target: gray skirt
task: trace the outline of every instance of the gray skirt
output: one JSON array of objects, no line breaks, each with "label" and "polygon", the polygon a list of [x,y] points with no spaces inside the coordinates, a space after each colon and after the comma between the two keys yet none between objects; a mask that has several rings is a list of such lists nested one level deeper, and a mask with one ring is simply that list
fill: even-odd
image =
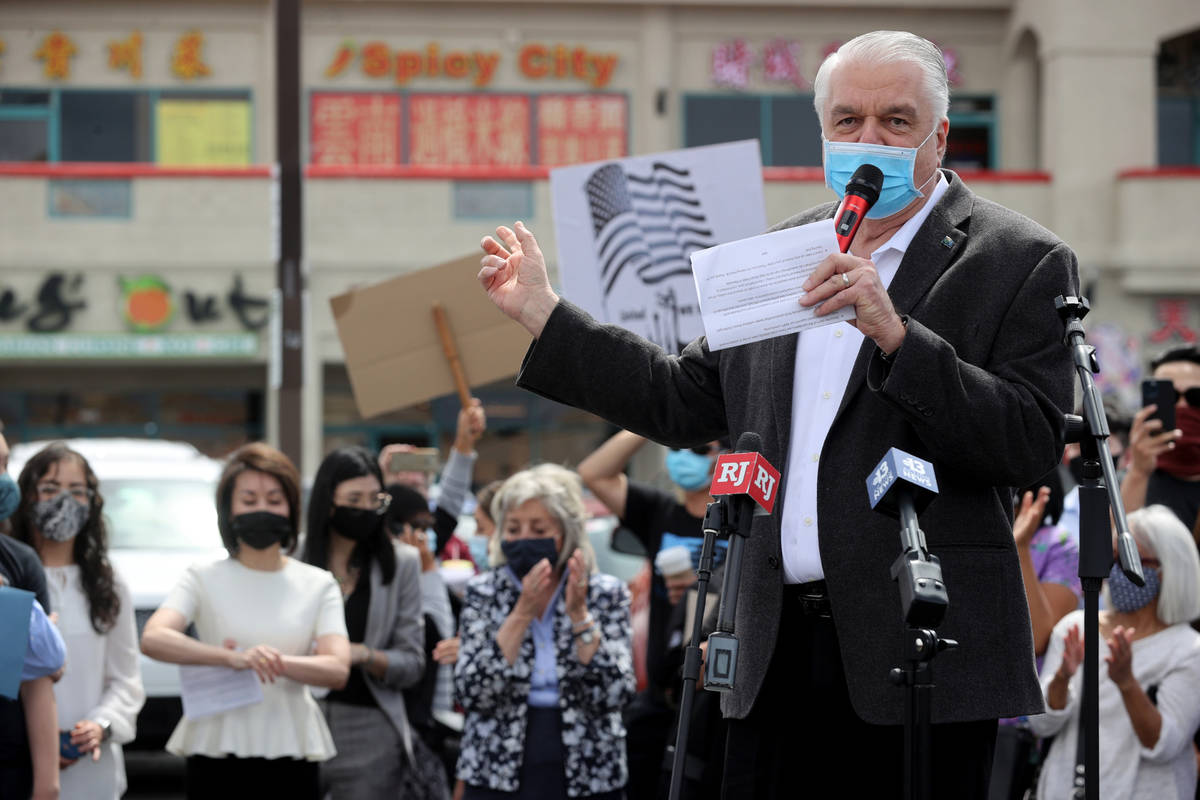
[{"label": "gray skirt", "polygon": [[400,787],[407,763],[402,740],[387,716],[378,706],[361,706],[338,702],[322,701],[321,706],[337,751],[336,757],[322,762],[320,770],[322,791],[332,800],[394,800],[400,796]]}]

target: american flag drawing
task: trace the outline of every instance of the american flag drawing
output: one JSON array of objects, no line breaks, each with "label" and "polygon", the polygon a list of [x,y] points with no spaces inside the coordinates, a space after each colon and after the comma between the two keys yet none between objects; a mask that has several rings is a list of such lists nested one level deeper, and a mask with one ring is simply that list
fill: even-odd
[{"label": "american flag drawing", "polygon": [[586,181],[585,189],[591,211],[603,292],[606,300],[621,275],[632,270],[645,285],[654,285],[673,277],[691,275],[690,253],[716,244],[689,169],[677,167],[662,161],[654,161],[645,175],[628,172],[619,164],[608,164],[597,169]]}]

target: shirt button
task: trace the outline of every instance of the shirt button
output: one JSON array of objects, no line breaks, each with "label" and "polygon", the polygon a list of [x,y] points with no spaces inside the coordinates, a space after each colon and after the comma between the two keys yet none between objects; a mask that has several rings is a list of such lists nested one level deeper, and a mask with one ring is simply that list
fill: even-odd
[{"label": "shirt button", "polygon": [[819,462],[820,454],[818,453],[814,453],[811,457],[812,462],[816,463]]},{"label": "shirt button", "polygon": [[837,338],[841,338],[843,335],[843,331],[839,329],[840,330],[835,330],[834,335]]},{"label": "shirt button", "polygon": [[832,397],[830,392],[825,392],[821,395],[823,399],[828,400]]},{"label": "shirt button", "polygon": [[804,520],[804,525],[807,526],[811,527],[813,523],[813,521],[811,517],[805,517]]}]

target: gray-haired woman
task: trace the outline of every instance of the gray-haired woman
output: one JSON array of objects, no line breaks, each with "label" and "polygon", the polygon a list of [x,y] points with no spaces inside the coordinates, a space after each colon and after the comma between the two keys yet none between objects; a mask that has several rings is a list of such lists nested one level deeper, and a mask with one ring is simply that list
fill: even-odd
[{"label": "gray-haired woman", "polygon": [[[1114,563],[1108,582],[1110,609],[1101,613],[1099,651],[1108,668],[1099,667],[1100,765],[1099,784],[1104,796],[1133,800],[1194,797],[1198,773],[1191,739],[1200,722],[1200,635],[1186,623],[1200,616],[1200,561],[1189,532],[1168,507],[1153,505],[1128,514],[1128,524],[1137,544],[1146,579],[1145,587],[1136,587]],[[1039,736],[1055,735],[1038,783],[1038,799],[1070,798],[1076,760],[1084,647],[1080,630],[1083,612],[1075,611],[1063,618],[1055,627],[1041,674],[1048,713],[1030,718],[1030,726]]]},{"label": "gray-haired woman", "polygon": [[457,774],[466,783],[465,800],[500,798],[620,798],[627,776],[622,708],[634,693],[628,589],[615,577],[594,572],[594,556],[583,527],[586,519],[578,476],[562,467],[543,465],[513,475],[498,490],[491,506],[498,532],[491,545],[492,569],[469,581],[461,617],[461,648],[455,676],[457,697],[467,713]]}]

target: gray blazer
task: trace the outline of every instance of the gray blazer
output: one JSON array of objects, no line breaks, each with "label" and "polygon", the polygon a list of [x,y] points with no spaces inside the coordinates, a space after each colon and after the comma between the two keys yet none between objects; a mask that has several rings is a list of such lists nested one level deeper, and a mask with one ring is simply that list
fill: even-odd
[{"label": "gray blazer", "polygon": [[370,574],[371,593],[364,639],[364,644],[384,655],[388,663],[384,679],[379,681],[369,672],[365,673],[366,682],[376,701],[402,737],[411,760],[411,735],[402,690],[415,684],[420,678],[425,668],[424,629],[420,584],[420,557],[415,547],[395,541],[396,571],[391,584],[383,585],[382,570],[377,562],[373,562]]},{"label": "gray blazer", "polygon": [[[819,544],[853,707],[868,723],[902,723],[904,692],[888,683],[888,671],[902,662],[902,622],[898,592],[888,568],[901,551],[897,523],[869,509],[865,479],[889,447],[900,448],[934,463],[941,491],[919,520],[932,552],[940,557],[951,604],[939,634],[959,641],[959,649],[936,660],[932,715],[936,722],[985,719],[1039,712],[1044,706],[1035,672],[1030,622],[1011,529],[1013,488],[1029,484],[1056,465],[1062,451],[1061,416],[1073,405],[1073,371],[1053,301],[1058,294],[1078,294],[1077,263],[1070,249],[1046,229],[1012,211],[977,197],[950,171],[945,172],[950,185],[911,243],[888,291],[898,311],[907,316],[907,338],[889,366],[870,339],[863,343],[818,462]],[[682,446],[753,430],[763,437],[765,458],[783,470],[787,465],[797,336],[786,336],[713,353],[701,337],[676,358],[618,327],[601,325],[563,301],[527,354],[517,383],[551,399],[588,410],[667,445]],[[736,688],[722,698],[726,716],[746,717],[755,701],[773,653],[782,599],[780,520],[789,507],[785,494],[773,515],[757,518],[745,550],[736,621],[740,650]],[[827,203],[777,225],[785,228],[832,216],[835,206]]]}]

